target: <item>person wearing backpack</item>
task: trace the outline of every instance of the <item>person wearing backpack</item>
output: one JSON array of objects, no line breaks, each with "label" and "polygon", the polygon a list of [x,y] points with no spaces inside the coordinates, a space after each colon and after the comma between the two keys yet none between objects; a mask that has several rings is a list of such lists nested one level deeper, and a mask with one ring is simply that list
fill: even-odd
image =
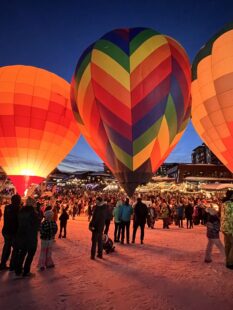
[{"label": "person wearing backpack", "polygon": [[[16,251],[15,245],[16,235],[18,227],[18,213],[20,209],[21,199],[22,198],[18,195],[13,195],[11,198],[11,204],[6,206],[4,212],[4,222],[2,232],[2,234],[4,238],[4,244],[2,252],[0,267],[0,270],[5,270],[7,269],[14,270],[15,259]],[[10,256],[11,253],[10,265],[9,269],[6,264]]]},{"label": "person wearing backpack", "polygon": [[224,236],[225,251],[226,261],[226,267],[229,269],[233,270],[233,191],[229,189],[226,193],[226,197],[223,199],[223,203],[221,211],[221,231],[223,232]]}]

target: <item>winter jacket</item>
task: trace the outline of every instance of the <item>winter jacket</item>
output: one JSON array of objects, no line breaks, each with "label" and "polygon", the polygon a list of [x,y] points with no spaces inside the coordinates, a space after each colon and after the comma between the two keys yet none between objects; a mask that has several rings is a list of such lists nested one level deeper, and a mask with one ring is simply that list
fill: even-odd
[{"label": "winter jacket", "polygon": [[148,215],[148,210],[146,204],[145,204],[142,202],[137,202],[134,209],[134,219],[135,223],[145,224],[146,223],[147,213]]},{"label": "winter jacket", "polygon": [[192,220],[190,219],[192,219],[194,207],[190,204],[186,205],[185,206],[185,215],[186,219]]},{"label": "winter jacket", "polygon": [[165,219],[169,217],[171,213],[170,208],[166,203],[162,203],[161,209],[160,212],[160,217],[163,219]]},{"label": "winter jacket", "polygon": [[5,207],[4,214],[4,223],[2,231],[3,236],[4,235],[9,235],[13,236],[17,234],[16,233],[18,228],[18,219],[19,207],[11,204]]},{"label": "winter jacket", "polygon": [[183,218],[184,212],[184,206],[181,204],[177,206],[176,209],[177,215],[179,218]]},{"label": "winter jacket", "polygon": [[41,223],[40,232],[40,238],[43,240],[50,240],[54,239],[54,237],[57,232],[58,227],[57,226],[56,222],[54,220],[48,221],[50,220],[45,220]]},{"label": "winter jacket", "polygon": [[107,217],[107,206],[104,202],[98,203],[98,201],[96,205],[94,208],[93,215],[91,221],[89,225],[89,227],[93,227],[94,228],[93,231],[95,232],[102,233],[104,229],[105,223],[105,221]]},{"label": "winter jacket", "polygon": [[115,224],[116,223],[120,223],[121,221],[120,217],[122,205],[117,205],[113,210],[113,214]]},{"label": "winter jacket", "polygon": [[33,207],[31,206],[25,206],[19,211],[18,216],[18,228],[16,237],[17,247],[26,249],[31,248],[33,248],[37,246],[37,235],[39,227],[39,222],[38,217]]},{"label": "winter jacket", "polygon": [[220,220],[218,216],[216,215],[214,215],[208,214],[207,222],[206,227],[207,225],[207,237],[210,239],[219,239],[220,224]]},{"label": "winter jacket", "polygon": [[233,201],[232,201],[228,200],[230,201],[225,201],[222,207],[221,212],[221,231],[226,234],[230,234],[233,235]]},{"label": "winter jacket", "polygon": [[63,224],[66,224],[69,218],[69,216],[65,209],[62,211],[62,213],[59,218],[61,226]]},{"label": "winter jacket", "polygon": [[131,205],[129,205],[123,204],[120,211],[120,217],[121,221],[125,222],[129,222],[131,218],[131,216],[133,213],[133,209]]}]

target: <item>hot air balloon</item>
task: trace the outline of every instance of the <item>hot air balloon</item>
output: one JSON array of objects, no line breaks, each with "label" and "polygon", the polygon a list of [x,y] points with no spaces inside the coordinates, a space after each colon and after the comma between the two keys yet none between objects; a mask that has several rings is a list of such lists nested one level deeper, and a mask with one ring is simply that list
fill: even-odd
[{"label": "hot air balloon", "polygon": [[131,29],[117,29],[106,34],[85,50],[78,62],[71,84],[71,99],[73,111],[81,132],[91,146],[111,170],[129,196],[133,194],[138,184],[146,183],[150,180],[153,171],[157,170],[178,142],[189,120],[190,112],[190,91],[191,77],[189,60],[184,50],[174,39],[147,28],[133,28]]},{"label": "hot air balloon", "polygon": [[71,109],[70,98],[70,84],[55,74],[39,68],[29,66],[15,65],[15,66],[0,67],[0,165],[16,187],[19,194],[22,195],[26,189],[33,183],[39,184],[60,162],[68,153],[77,141],[79,134],[79,130]]},{"label": "hot air balloon", "polygon": [[192,122],[194,127],[202,139],[211,150],[228,169],[233,173],[233,84],[233,24],[230,24],[212,38],[198,53],[193,63],[192,70],[192,82],[191,86],[192,98]]}]

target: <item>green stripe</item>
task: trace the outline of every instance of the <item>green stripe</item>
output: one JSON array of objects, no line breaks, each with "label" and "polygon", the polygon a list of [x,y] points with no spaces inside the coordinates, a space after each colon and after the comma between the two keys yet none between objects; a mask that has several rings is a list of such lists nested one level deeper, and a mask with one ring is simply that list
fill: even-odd
[{"label": "green stripe", "polygon": [[138,138],[133,142],[133,154],[134,156],[147,146],[158,134],[159,130],[161,125],[162,117],[154,123],[151,127]]},{"label": "green stripe", "polygon": [[171,94],[169,94],[166,107],[165,113],[165,117],[167,121],[168,124],[169,134],[170,137],[169,138],[170,144],[176,135],[177,133],[177,115],[175,105],[172,97]]},{"label": "green stripe", "polygon": [[117,46],[111,42],[103,39],[101,39],[96,42],[94,46],[95,49],[99,50],[108,55],[112,58],[118,63],[128,72],[130,72],[129,57],[124,51]]},{"label": "green stripe", "polygon": [[76,74],[75,79],[76,83],[79,83],[83,74],[83,73],[88,65],[90,61],[91,57],[91,53],[88,53],[80,65],[80,66],[77,71]]},{"label": "green stripe", "polygon": [[132,171],[133,167],[133,161],[132,157],[125,152],[115,144],[111,141],[110,141],[112,149],[113,149],[114,153],[119,161],[121,162]]},{"label": "green stripe", "polygon": [[156,35],[161,34],[151,29],[146,29],[138,34],[138,35],[134,37],[130,43],[130,55],[132,55],[140,45],[144,42],[151,37],[152,37]]},{"label": "green stripe", "polygon": [[228,24],[211,38],[201,49],[196,56],[193,62],[192,67],[192,81],[196,79],[197,79],[197,68],[200,61],[204,58],[210,55],[212,50],[212,47],[216,39],[226,32],[232,30],[233,28],[233,23],[230,23]]}]

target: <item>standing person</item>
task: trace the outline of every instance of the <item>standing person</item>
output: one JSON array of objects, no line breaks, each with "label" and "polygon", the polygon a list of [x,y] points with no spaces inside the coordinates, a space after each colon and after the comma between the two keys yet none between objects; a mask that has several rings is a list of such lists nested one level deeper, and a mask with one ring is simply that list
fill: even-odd
[{"label": "standing person", "polygon": [[25,277],[34,275],[30,271],[32,261],[36,252],[37,246],[37,237],[39,222],[37,214],[35,210],[36,208],[36,204],[35,200],[28,196],[26,203],[18,213],[18,228],[16,238],[17,256],[16,254],[15,272],[16,276],[21,276],[21,273]]},{"label": "standing person", "polygon": [[111,221],[113,217],[113,209],[111,204],[111,200],[109,199],[108,198],[107,204],[105,225],[104,234],[108,235],[108,233]]},{"label": "standing person", "polygon": [[178,226],[179,228],[183,228],[183,222],[184,214],[184,210],[183,199],[179,200],[181,201],[178,201],[176,209],[177,215]]},{"label": "standing person", "polygon": [[224,236],[225,251],[226,261],[226,267],[233,270],[233,191],[229,189],[226,193],[226,197],[223,200],[222,210],[221,215],[221,231],[223,232]]},{"label": "standing person", "polygon": [[97,242],[98,244],[98,252],[97,257],[99,258],[103,258],[103,233],[105,222],[107,215],[107,207],[102,198],[103,197],[97,197],[96,200],[96,205],[94,208],[93,215],[89,225],[89,229],[92,231],[92,238],[91,255],[91,259],[95,260]]},{"label": "standing person", "polygon": [[122,205],[122,201],[120,200],[118,201],[117,202],[115,208],[113,210],[113,215],[115,227],[114,232],[114,242],[119,242],[120,240],[121,224],[120,226],[121,222],[120,217]]},{"label": "standing person", "polygon": [[141,235],[140,240],[141,238],[141,244],[143,244],[144,236],[144,230],[146,222],[148,211],[146,204],[143,203],[141,198],[137,198],[137,202],[134,208],[134,219],[133,230],[133,234],[132,243],[136,243],[135,242],[136,233],[137,231],[139,225],[141,230]]},{"label": "standing person", "polygon": [[212,253],[212,249],[214,245],[217,247],[224,257],[225,256],[224,251],[224,247],[219,237],[220,226],[219,209],[217,205],[215,206],[217,207],[211,207],[207,209],[207,233],[208,243],[206,248],[205,257],[205,262],[208,263],[212,262],[212,256],[211,258]]},{"label": "standing person", "polygon": [[194,209],[193,205],[189,202],[188,198],[184,198],[184,203],[185,213],[187,229],[189,228],[189,229],[193,228],[193,213]]},{"label": "standing person", "polygon": [[55,267],[54,263],[52,259],[52,248],[54,241],[55,235],[57,232],[58,228],[56,223],[53,218],[54,218],[54,214],[52,210],[46,210],[44,214],[45,219],[41,224],[40,230],[41,246],[40,259],[39,257],[38,268],[42,271],[46,269],[44,268],[51,268]]},{"label": "standing person", "polygon": [[72,219],[74,220],[77,213],[78,208],[77,207],[76,203],[74,203],[72,210]]},{"label": "standing person", "polygon": [[163,229],[169,229],[169,219],[171,212],[170,208],[165,199],[163,197],[162,200],[160,212],[160,216],[163,221]]},{"label": "standing person", "polygon": [[[13,195],[11,199],[11,204],[6,206],[4,212],[4,221],[3,225],[2,234],[4,238],[4,244],[2,252],[0,267],[0,270],[9,269],[6,265],[7,261],[11,255],[10,266],[10,270],[14,270],[15,267],[16,247],[15,243],[16,239],[16,235],[18,227],[18,213],[20,209],[21,199],[22,198],[18,195]],[[12,251],[12,255],[11,253],[11,249]]]},{"label": "standing person", "polygon": [[129,237],[130,222],[131,216],[133,213],[133,209],[131,205],[129,204],[129,200],[130,199],[126,198],[124,203],[123,203],[120,211],[121,229],[121,244],[124,244],[125,230],[126,228],[126,236],[127,244],[129,244],[129,240],[130,236]]},{"label": "standing person", "polygon": [[[69,207],[65,207],[62,212],[62,213],[59,218],[60,222],[60,229],[59,238],[66,238],[66,234],[67,222],[69,218],[69,216],[67,212],[68,208]],[[62,231],[64,230],[63,237],[62,235]]]}]

